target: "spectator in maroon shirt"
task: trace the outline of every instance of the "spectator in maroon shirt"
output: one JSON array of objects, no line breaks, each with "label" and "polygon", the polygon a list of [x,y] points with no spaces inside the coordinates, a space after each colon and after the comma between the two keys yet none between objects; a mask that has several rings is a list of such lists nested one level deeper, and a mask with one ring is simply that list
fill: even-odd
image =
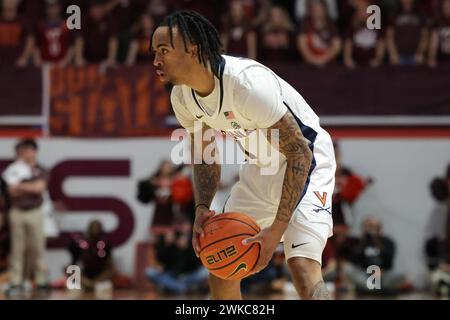
[{"label": "spectator in maroon shirt", "polygon": [[297,37],[297,46],[303,57],[307,63],[319,67],[334,62],[341,49],[341,41],[338,34],[337,29],[333,22],[330,18],[328,14],[326,5],[324,1],[320,0],[321,1],[313,1],[309,2],[308,13],[301,25],[300,33]]},{"label": "spectator in maroon shirt", "polygon": [[376,67],[380,66],[384,58],[385,46],[382,30],[373,29],[368,29],[366,23],[369,15],[366,11],[370,2],[366,0],[360,0],[355,8],[355,12],[346,35],[344,43],[344,64],[349,68],[353,68],[359,65],[366,66]]},{"label": "spectator in maroon shirt", "polygon": [[256,40],[256,33],[251,27],[249,21],[245,19],[243,4],[241,0],[235,0],[230,3],[230,8],[225,18],[223,30],[221,34],[221,38],[224,49],[227,54],[235,56],[247,57],[252,59],[256,59],[256,51],[257,47]]},{"label": "spectator in maroon shirt", "polygon": [[386,36],[386,42],[391,64],[396,65],[413,65],[422,64],[424,61],[424,55],[426,50],[428,33],[425,19],[418,12],[415,7],[413,0],[400,0],[400,11],[391,19]]},{"label": "spectator in maroon shirt", "polygon": [[271,7],[269,17],[267,23],[262,26],[259,37],[258,44],[258,57],[261,62],[268,64],[283,62],[295,61],[298,56],[295,47],[295,30],[294,26],[285,10],[279,7],[274,6]]},{"label": "spectator in maroon shirt", "polygon": [[24,19],[18,15],[18,0],[2,0],[1,3],[2,9],[0,19],[0,65],[16,65],[20,67],[24,67],[30,62],[30,58],[32,57],[35,45],[31,30],[31,26]]},{"label": "spectator in maroon shirt", "polygon": [[155,22],[153,17],[149,13],[145,13],[140,17],[139,22],[137,29],[133,33],[126,61],[126,64],[130,66],[135,64],[137,62],[142,62],[149,61],[149,45],[151,36],[155,26]]},{"label": "spectator in maroon shirt", "polygon": [[436,67],[438,62],[445,62],[450,63],[450,0],[442,0],[441,15],[437,20],[434,25],[432,29],[430,42],[429,49],[429,56],[428,65],[431,67]]},{"label": "spectator in maroon shirt", "polygon": [[83,28],[81,29],[81,33],[77,38],[75,44],[75,61],[77,65],[83,65],[87,62],[92,63],[99,63],[102,68],[115,67],[117,62],[118,42],[117,36],[113,33],[113,29],[110,24],[109,15],[114,6],[113,2],[98,0],[93,0],[89,5],[87,18],[82,22]]},{"label": "spectator in maroon shirt", "polygon": [[36,54],[38,56],[36,60],[39,66],[42,63],[55,63],[61,66],[63,66],[70,62],[73,56],[72,39],[72,34],[66,25],[66,21],[63,19],[61,9],[61,4],[59,0],[48,0],[46,7],[46,19],[38,25],[36,37],[38,46]]}]

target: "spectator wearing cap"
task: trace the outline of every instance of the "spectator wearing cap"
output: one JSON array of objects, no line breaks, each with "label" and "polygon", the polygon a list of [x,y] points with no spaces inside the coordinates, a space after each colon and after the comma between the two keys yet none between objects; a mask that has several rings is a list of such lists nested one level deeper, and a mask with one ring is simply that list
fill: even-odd
[{"label": "spectator wearing cap", "polygon": [[[26,139],[19,142],[16,146],[16,161],[7,167],[3,173],[3,178],[6,182],[11,200],[11,208],[9,212],[9,218],[11,237],[11,256],[10,260],[11,276],[11,284],[6,293],[10,297],[19,295],[23,289],[24,279],[25,259],[29,263],[34,274],[36,287],[40,293],[47,293],[48,289],[47,275],[47,271],[44,254],[45,254],[45,239],[43,220],[43,212],[41,207],[43,202],[43,195],[47,188],[47,171],[37,163],[37,159],[38,145],[33,139]],[[25,257],[25,252],[30,252],[29,256]]]}]

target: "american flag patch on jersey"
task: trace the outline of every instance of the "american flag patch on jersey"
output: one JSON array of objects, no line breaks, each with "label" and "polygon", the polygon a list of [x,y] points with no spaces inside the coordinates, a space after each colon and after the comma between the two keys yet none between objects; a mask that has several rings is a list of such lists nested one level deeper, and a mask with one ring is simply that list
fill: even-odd
[{"label": "american flag patch on jersey", "polygon": [[226,111],[228,112],[224,112],[224,116],[225,116],[227,120],[231,120],[236,118],[235,117],[232,111]]}]

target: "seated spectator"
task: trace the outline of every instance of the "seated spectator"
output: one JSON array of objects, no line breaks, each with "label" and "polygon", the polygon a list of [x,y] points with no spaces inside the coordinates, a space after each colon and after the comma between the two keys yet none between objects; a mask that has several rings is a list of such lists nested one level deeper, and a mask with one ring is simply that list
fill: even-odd
[{"label": "seated spectator", "polygon": [[369,0],[360,0],[355,12],[352,18],[349,29],[347,31],[344,43],[344,64],[349,68],[354,68],[357,66],[367,66],[376,67],[380,66],[384,58],[385,46],[383,38],[382,30],[373,29],[367,29],[366,22],[369,16],[366,10],[369,4]]},{"label": "seated spectator", "polygon": [[98,283],[108,281],[112,281],[115,274],[116,273],[112,256],[112,249],[104,235],[103,227],[100,221],[96,220],[90,222],[87,231],[85,235],[78,235],[73,238],[69,246],[69,250],[72,258],[71,265],[79,265],[81,268],[81,285],[83,290],[89,291],[93,291]]},{"label": "seated spectator", "polygon": [[433,68],[437,66],[439,62],[440,63],[450,63],[450,0],[443,0],[441,5],[442,5],[440,12],[442,12],[440,16],[434,24],[432,28],[429,48],[429,52],[428,65]]},{"label": "seated spectator", "polygon": [[132,40],[131,40],[127,58],[126,61],[126,65],[132,66],[137,62],[147,62],[150,60],[149,49],[149,45],[151,36],[155,26],[155,22],[153,18],[150,14],[146,13],[140,17],[138,25],[132,36]]},{"label": "seated spectator", "polygon": [[36,48],[37,59],[36,60],[37,65],[44,63],[52,63],[64,66],[70,62],[73,56],[72,39],[72,32],[66,27],[66,22],[62,15],[60,0],[46,0],[46,19],[38,25],[37,33],[36,35],[38,48]]},{"label": "seated spectator", "polygon": [[[364,220],[363,225],[363,235],[358,239],[358,243],[353,248],[350,257],[351,262],[345,266],[345,275],[354,285],[357,291],[364,293],[378,293],[393,294],[401,292],[405,290],[411,289],[411,285],[406,281],[404,276],[396,273],[392,271],[395,254],[395,244],[393,240],[383,234],[381,222],[375,218],[369,217]],[[380,276],[381,288],[376,290],[372,290],[367,287],[367,282],[368,276],[367,269],[370,265],[379,267],[381,272]]]},{"label": "seated spectator", "polygon": [[22,17],[18,16],[18,8],[19,0],[1,0],[0,33],[0,65],[15,65],[21,67],[25,67],[30,63],[34,50],[35,42],[32,33],[32,26]]},{"label": "seated spectator", "polygon": [[243,4],[241,0],[235,0],[230,3],[230,8],[227,15],[226,14],[224,25],[222,29],[221,38],[224,50],[229,55],[243,57],[247,57],[252,59],[256,59],[256,51],[257,47],[256,40],[256,32],[251,28],[249,20],[245,20]]},{"label": "seated spectator", "polygon": [[353,285],[347,277],[346,272],[348,269],[349,260],[352,253],[351,249],[357,242],[357,240],[353,239],[348,236],[349,232],[349,228],[344,224],[338,223],[333,225],[333,235],[327,242],[322,255],[322,273],[325,282],[334,284],[335,290],[335,298],[343,297],[346,294],[352,294]]},{"label": "seated spectator", "polygon": [[301,25],[301,29],[297,39],[297,45],[306,63],[319,67],[332,63],[336,58],[340,51],[341,47],[341,40],[334,24],[328,15],[326,5],[323,0],[310,1],[308,13]]},{"label": "seated spectator", "polygon": [[164,293],[175,294],[184,294],[188,292],[204,292],[207,287],[207,282],[209,273],[201,264],[194,252],[191,243],[192,231],[190,225],[186,224],[184,229],[179,232],[171,231],[167,232],[159,238],[156,244],[156,259],[159,264],[146,268],[146,276],[156,285],[158,289]]},{"label": "seated spectator", "polygon": [[75,43],[75,63],[80,66],[84,65],[86,62],[91,63],[99,63],[103,69],[116,66],[118,49],[118,40],[109,20],[109,14],[112,9],[111,3],[104,3],[97,0],[89,3],[88,12],[87,16],[82,23],[84,27],[81,30],[81,34],[77,36]]},{"label": "seated spectator", "polygon": [[425,52],[427,47],[427,41],[428,33],[425,20],[417,11],[414,5],[414,0],[400,0],[400,9],[396,15],[390,21],[386,36],[386,43],[389,55],[389,58],[392,65],[415,65],[422,64],[424,61]]},{"label": "seated spectator", "polygon": [[291,62],[295,61],[298,55],[295,49],[295,35],[294,26],[290,20],[288,15],[282,8],[273,6],[270,10],[268,21],[261,28],[258,43],[258,59],[263,63],[268,65],[283,62]]}]

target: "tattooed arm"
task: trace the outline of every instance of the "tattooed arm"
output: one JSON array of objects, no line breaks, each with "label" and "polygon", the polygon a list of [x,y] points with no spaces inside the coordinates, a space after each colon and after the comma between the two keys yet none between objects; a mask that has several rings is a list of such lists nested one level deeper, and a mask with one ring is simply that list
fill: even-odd
[{"label": "tattooed arm", "polygon": [[261,271],[269,262],[282,236],[287,228],[293,213],[299,201],[305,185],[308,173],[310,169],[312,157],[312,153],[309,148],[307,140],[303,136],[299,126],[290,111],[287,111],[283,117],[268,130],[268,135],[270,139],[272,129],[278,131],[278,138],[277,142],[271,141],[272,145],[276,148],[286,157],[287,163],[278,210],[274,222],[269,228],[262,230],[259,234],[254,237],[244,240],[245,245],[254,242],[259,242],[261,246],[261,254],[257,265],[254,270],[257,272]]},{"label": "tattooed arm", "polygon": [[[217,147],[213,134],[214,130],[203,124],[201,135],[196,133],[191,134],[191,151],[193,167],[193,180],[195,203],[196,205],[195,220],[193,227],[193,234],[192,245],[198,257],[199,251],[198,236],[203,236],[203,224],[215,214],[209,208],[218,188],[221,174],[221,165],[216,161],[217,153]],[[211,136],[211,141],[204,141],[203,137],[206,130],[210,130]],[[208,145],[213,144],[213,149]]]},{"label": "tattooed arm", "polygon": [[287,164],[286,169],[279,206],[273,226],[284,232],[299,201],[302,193],[304,189],[308,173],[310,169],[312,157],[312,153],[308,146],[308,142],[303,136],[298,124],[291,113],[288,111],[281,120],[269,129],[278,130],[278,149],[287,158]]}]

